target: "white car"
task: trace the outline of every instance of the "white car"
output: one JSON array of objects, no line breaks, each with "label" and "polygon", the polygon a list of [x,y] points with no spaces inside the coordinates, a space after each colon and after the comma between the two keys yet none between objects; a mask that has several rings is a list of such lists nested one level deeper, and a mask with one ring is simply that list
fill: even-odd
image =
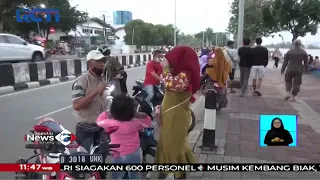
[{"label": "white car", "polygon": [[23,39],[15,35],[10,34],[0,33],[0,62],[6,62],[19,61],[17,62],[25,61],[29,61],[36,62],[44,60],[45,55],[45,51],[43,47],[37,45],[31,44],[27,42]]}]

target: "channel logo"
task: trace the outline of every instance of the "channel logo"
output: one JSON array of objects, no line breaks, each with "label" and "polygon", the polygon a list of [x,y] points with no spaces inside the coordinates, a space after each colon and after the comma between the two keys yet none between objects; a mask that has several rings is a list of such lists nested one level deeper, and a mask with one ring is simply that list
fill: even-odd
[{"label": "channel logo", "polygon": [[70,144],[71,143],[76,140],[76,136],[67,130],[62,131],[60,134],[59,134],[55,136],[55,139],[60,142],[64,145],[66,146]]}]

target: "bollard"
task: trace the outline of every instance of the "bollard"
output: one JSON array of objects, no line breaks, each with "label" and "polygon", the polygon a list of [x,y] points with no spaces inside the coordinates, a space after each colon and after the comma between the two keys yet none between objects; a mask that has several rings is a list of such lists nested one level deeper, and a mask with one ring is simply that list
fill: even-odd
[{"label": "bollard", "polygon": [[206,148],[211,148],[209,149],[214,150],[216,149],[215,140],[215,134],[216,120],[217,96],[217,92],[213,89],[208,89],[205,96],[205,107],[204,124],[203,137],[202,142],[202,146],[200,146],[201,149]]}]

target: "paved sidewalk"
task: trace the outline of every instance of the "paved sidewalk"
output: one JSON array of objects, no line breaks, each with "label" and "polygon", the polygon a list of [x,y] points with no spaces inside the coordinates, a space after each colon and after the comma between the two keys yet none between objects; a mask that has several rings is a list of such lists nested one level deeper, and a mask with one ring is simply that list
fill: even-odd
[{"label": "paved sidewalk", "polygon": [[[263,97],[258,97],[252,96],[252,89],[249,89],[247,95],[241,98],[238,93],[228,95],[229,104],[227,108],[223,109],[218,113],[216,129],[216,141],[218,149],[214,152],[198,148],[202,143],[202,135],[198,140],[194,148],[196,154],[200,163],[320,163],[320,121],[320,96],[316,96],[320,93],[320,80],[311,75],[304,75],[302,87],[296,102],[292,103],[284,100],[284,77],[280,77],[280,68],[276,69],[268,68],[266,76],[263,83],[262,91]],[[298,147],[259,147],[259,114],[294,114],[298,115]],[[196,172],[189,175],[189,179],[320,179],[320,173],[308,172],[218,172]]]}]

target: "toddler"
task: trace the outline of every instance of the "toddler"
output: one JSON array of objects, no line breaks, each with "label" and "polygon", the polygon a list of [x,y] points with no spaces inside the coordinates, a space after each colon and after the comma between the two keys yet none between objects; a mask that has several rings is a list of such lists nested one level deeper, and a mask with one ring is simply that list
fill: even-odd
[{"label": "toddler", "polygon": [[[118,130],[111,134],[110,137],[113,144],[120,144],[119,148],[113,149],[119,153],[113,153],[113,164],[134,164],[141,163],[142,158],[141,155],[139,131],[146,127],[149,127],[151,124],[151,120],[149,116],[144,113],[136,113],[134,108],[134,104],[133,99],[124,94],[120,94],[114,98],[109,112],[104,112],[99,116],[97,120],[97,124],[105,129],[109,127],[119,127]],[[123,179],[127,173],[129,179],[140,179],[140,173],[136,172],[112,172],[112,179]]]}]

